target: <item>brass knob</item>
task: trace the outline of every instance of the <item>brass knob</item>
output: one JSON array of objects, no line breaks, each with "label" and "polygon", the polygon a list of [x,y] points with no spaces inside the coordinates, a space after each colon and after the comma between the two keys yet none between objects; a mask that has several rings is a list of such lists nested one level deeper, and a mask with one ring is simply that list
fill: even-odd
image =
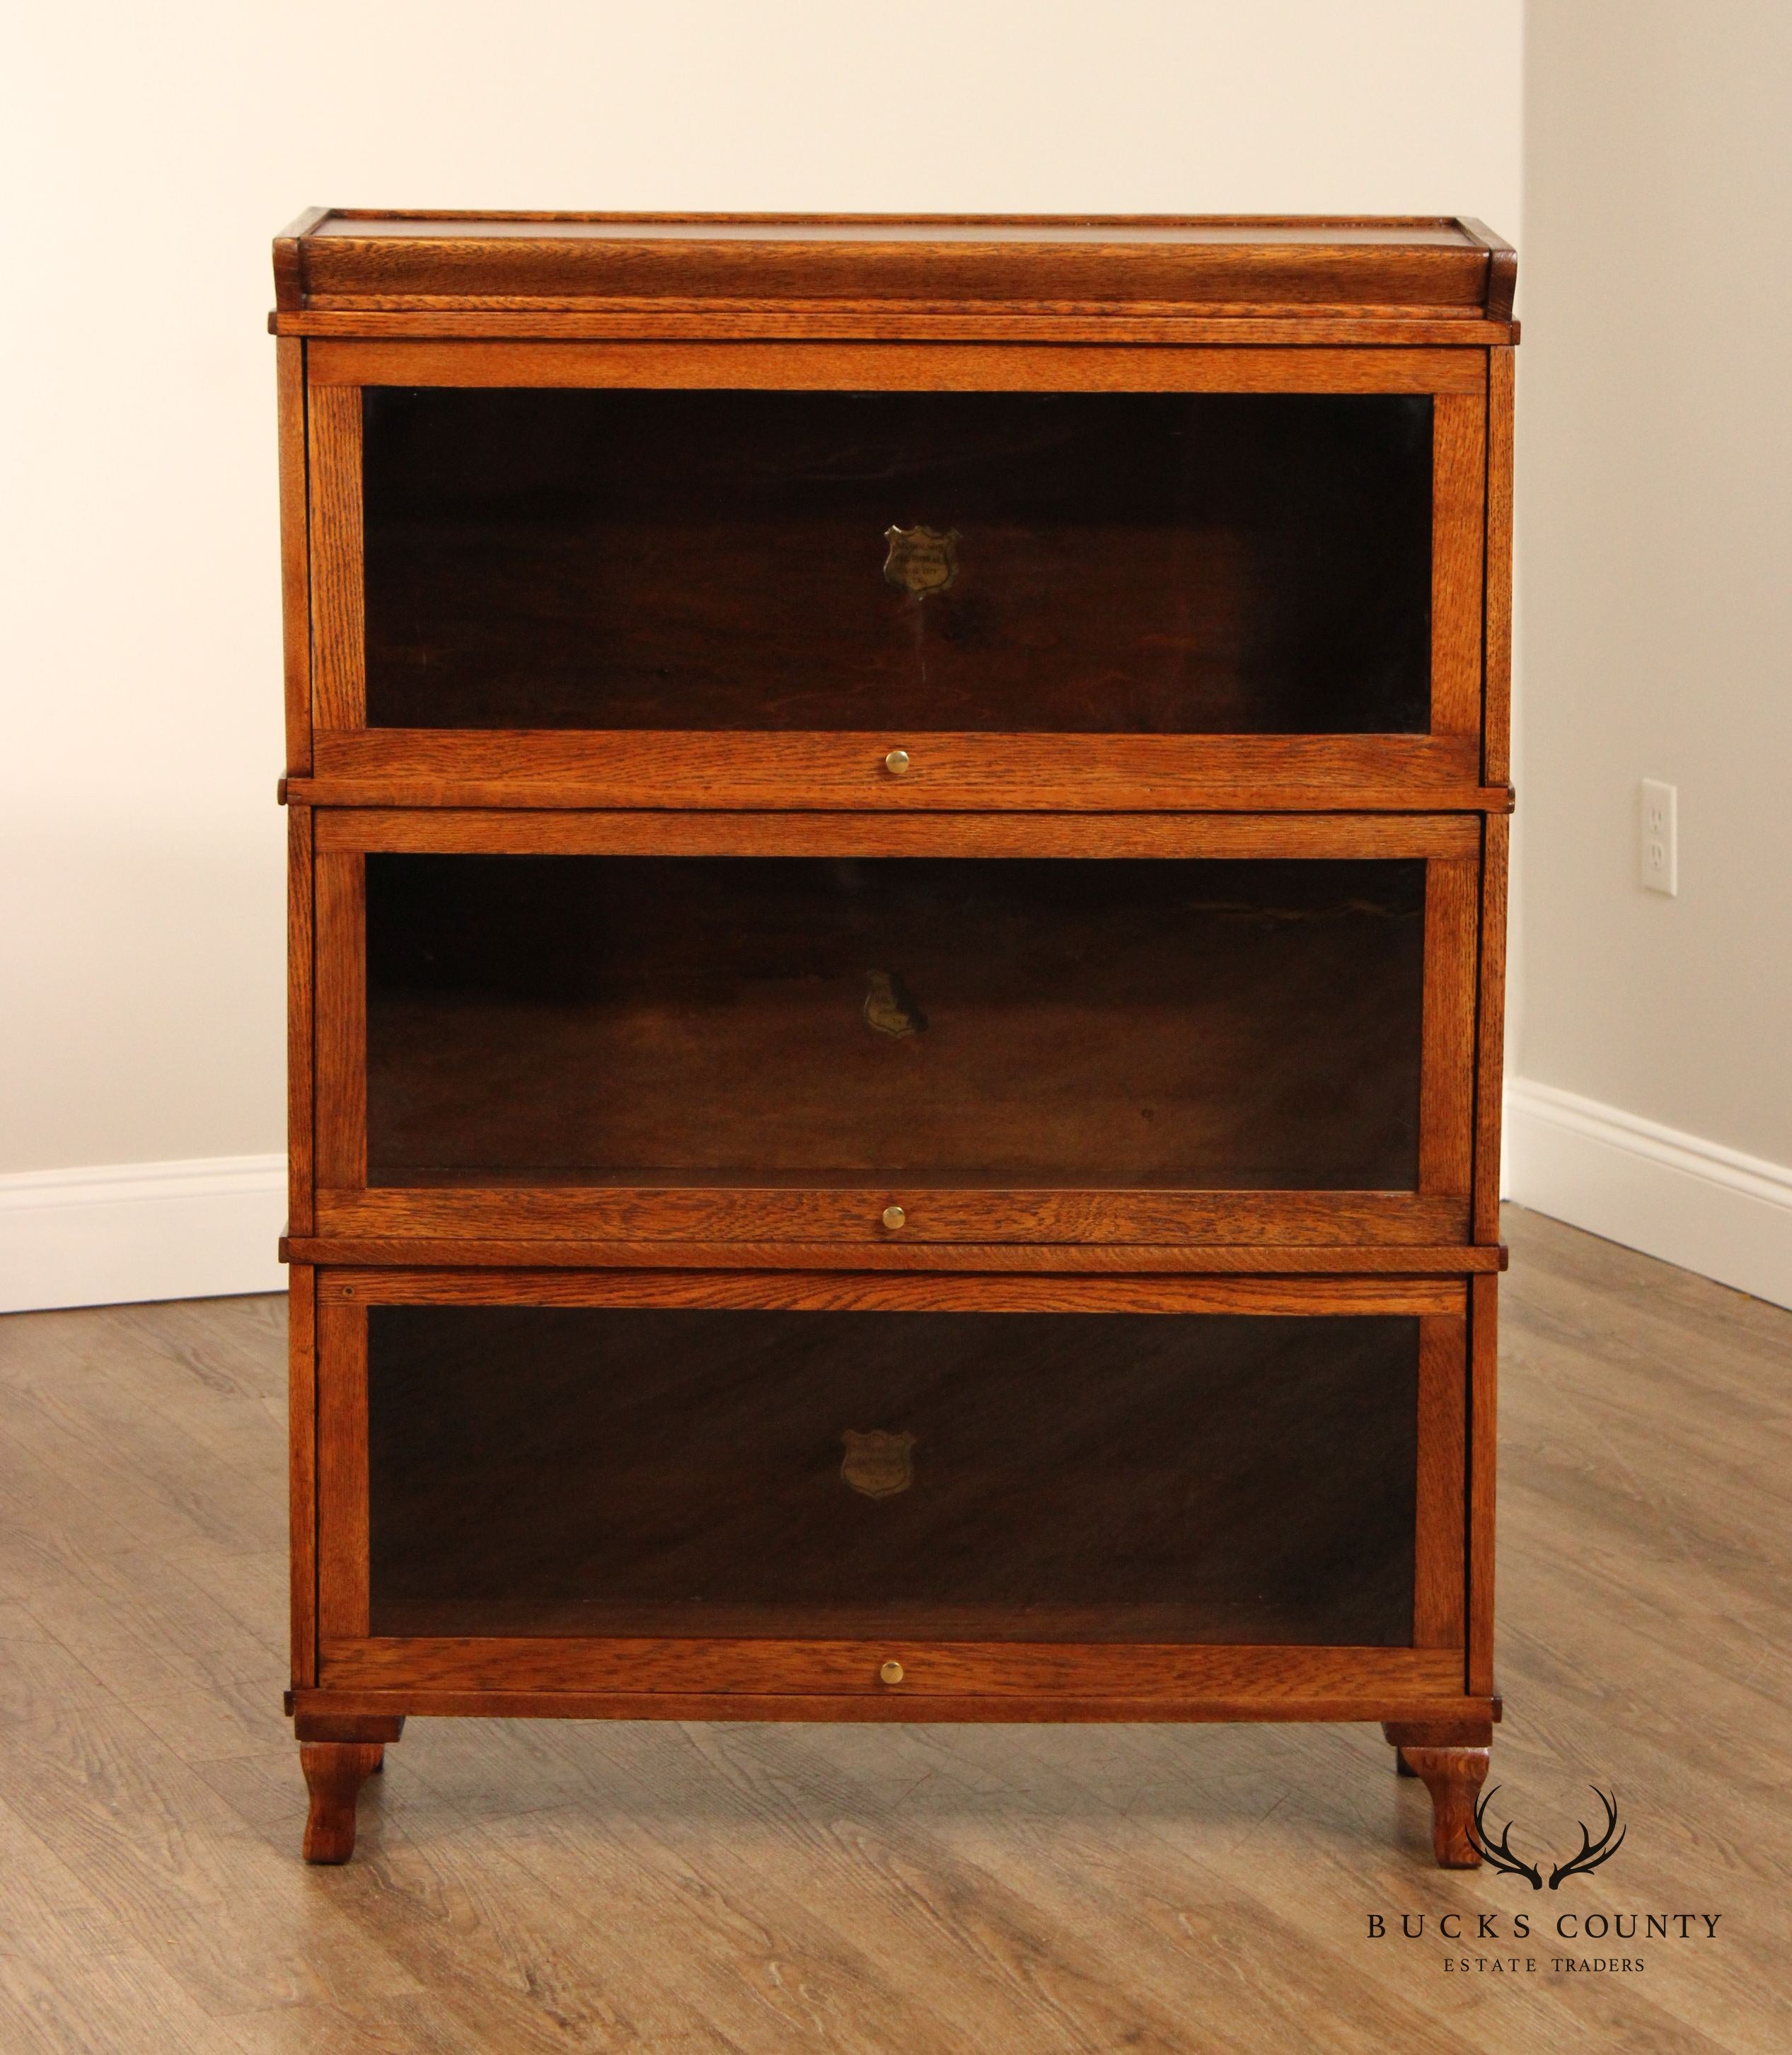
[{"label": "brass knob", "polygon": [[911,759],[906,750],[898,747],[889,751],[884,759],[886,769],[893,775],[903,775],[909,771]]},{"label": "brass knob", "polygon": [[882,1681],[887,1685],[898,1684],[903,1680],[904,1674],[903,1666],[899,1661],[890,1659],[882,1663],[878,1673]]},{"label": "brass knob", "polygon": [[882,1215],[882,1224],[887,1229],[894,1230],[902,1229],[906,1225],[906,1212],[901,1205],[892,1205],[883,1209]]}]

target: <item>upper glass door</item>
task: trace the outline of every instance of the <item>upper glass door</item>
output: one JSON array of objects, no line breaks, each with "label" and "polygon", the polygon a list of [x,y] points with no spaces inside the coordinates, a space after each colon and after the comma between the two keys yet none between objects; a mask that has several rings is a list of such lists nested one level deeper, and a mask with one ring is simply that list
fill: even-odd
[{"label": "upper glass door", "polygon": [[1484,566],[1488,535],[1486,353],[1469,349],[525,343],[457,347],[384,341],[315,348],[307,385],[311,764],[293,797],[318,804],[1009,811],[1475,811],[1503,803],[1482,784]]},{"label": "upper glass door", "polygon": [[1434,400],[1418,393],[776,392],[372,388],[364,392],[365,717],[369,728],[1194,735],[1414,734],[1430,728]]}]

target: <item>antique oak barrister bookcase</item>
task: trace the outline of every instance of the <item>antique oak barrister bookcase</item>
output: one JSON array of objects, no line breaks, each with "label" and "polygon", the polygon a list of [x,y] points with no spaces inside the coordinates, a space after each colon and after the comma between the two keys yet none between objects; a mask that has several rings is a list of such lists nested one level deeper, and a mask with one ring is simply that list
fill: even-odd
[{"label": "antique oak barrister bookcase", "polygon": [[1469,220],[949,219],[406,215],[317,210],[275,242],[290,853],[292,1691],[316,1862],[349,1855],[357,1791],[409,1714],[888,1720],[1374,1720],[1430,1790],[1439,1861],[1474,1862],[1469,1818],[1491,1735],[1497,1187],[1505,880],[1514,255]]}]

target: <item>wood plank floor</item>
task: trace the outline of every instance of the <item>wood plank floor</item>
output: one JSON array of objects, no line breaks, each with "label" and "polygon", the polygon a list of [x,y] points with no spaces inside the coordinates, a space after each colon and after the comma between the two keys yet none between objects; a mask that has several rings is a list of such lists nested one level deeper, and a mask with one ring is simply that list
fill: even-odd
[{"label": "wood plank floor", "polygon": [[[297,1860],[302,1789],[278,1698],[284,1682],[283,1301],[248,1299],[12,1316],[0,1336],[0,2048],[128,2054],[448,2050],[1151,2051],[1774,2050],[1792,2049],[1792,1954],[1786,1908],[1792,1682],[1786,1560],[1792,1523],[1792,1315],[1537,1217],[1514,1213],[1504,1327],[1501,1681],[1509,1709],[1494,1759],[1517,1847],[1571,1852],[1595,1782],[1617,1792],[1628,1839],[1607,1868],[1541,1894],[1510,1876],[1442,1876],[1428,1865],[1427,1804],[1372,1729],[736,1727],[414,1722],[362,1801],[361,1852],[346,1870],[309,1871]],[[1556,1919],[1713,1914],[1667,1939],[1557,1940]],[[1439,1940],[1437,1916],[1492,1915],[1500,1939]],[[1640,1971],[1551,1967],[1628,1957]]]}]

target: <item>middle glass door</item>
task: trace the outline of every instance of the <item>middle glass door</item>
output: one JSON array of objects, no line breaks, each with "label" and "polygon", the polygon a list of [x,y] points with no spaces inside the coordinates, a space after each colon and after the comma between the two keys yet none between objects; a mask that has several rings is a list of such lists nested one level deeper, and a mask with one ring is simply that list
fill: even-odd
[{"label": "middle glass door", "polygon": [[372,854],[367,864],[368,1176],[373,1185],[495,1177],[645,1183],[752,1181],[834,1184],[892,1177],[959,1185],[1415,1189],[1419,1111],[1424,873],[1423,863],[1191,862]]},{"label": "middle glass door", "polygon": [[1404,1240],[1455,1240],[1466,1189],[1467,1042],[1450,1028],[1473,1008],[1472,863],[1426,850],[1462,839],[1461,823],[1391,830],[1395,854],[1362,856],[941,856],[871,852],[753,854],[372,848],[321,859],[335,867],[319,928],[324,1206],[338,1228],[408,1229],[402,1193],[452,1233],[457,1195],[540,1191],[544,1233],[614,1233],[576,1195],[636,1193],[627,1233],[691,1233],[675,1195],[716,1193],[703,1232],[972,1240],[1053,1239],[1049,1222],[1005,1213],[1001,1195],[1084,1195],[1070,1240],[1178,1238],[1176,1204],[1211,1193],[1257,1196],[1244,1231],[1292,1240],[1334,1240],[1320,1198],[1278,1215],[1282,1195],[1372,1195]]}]

